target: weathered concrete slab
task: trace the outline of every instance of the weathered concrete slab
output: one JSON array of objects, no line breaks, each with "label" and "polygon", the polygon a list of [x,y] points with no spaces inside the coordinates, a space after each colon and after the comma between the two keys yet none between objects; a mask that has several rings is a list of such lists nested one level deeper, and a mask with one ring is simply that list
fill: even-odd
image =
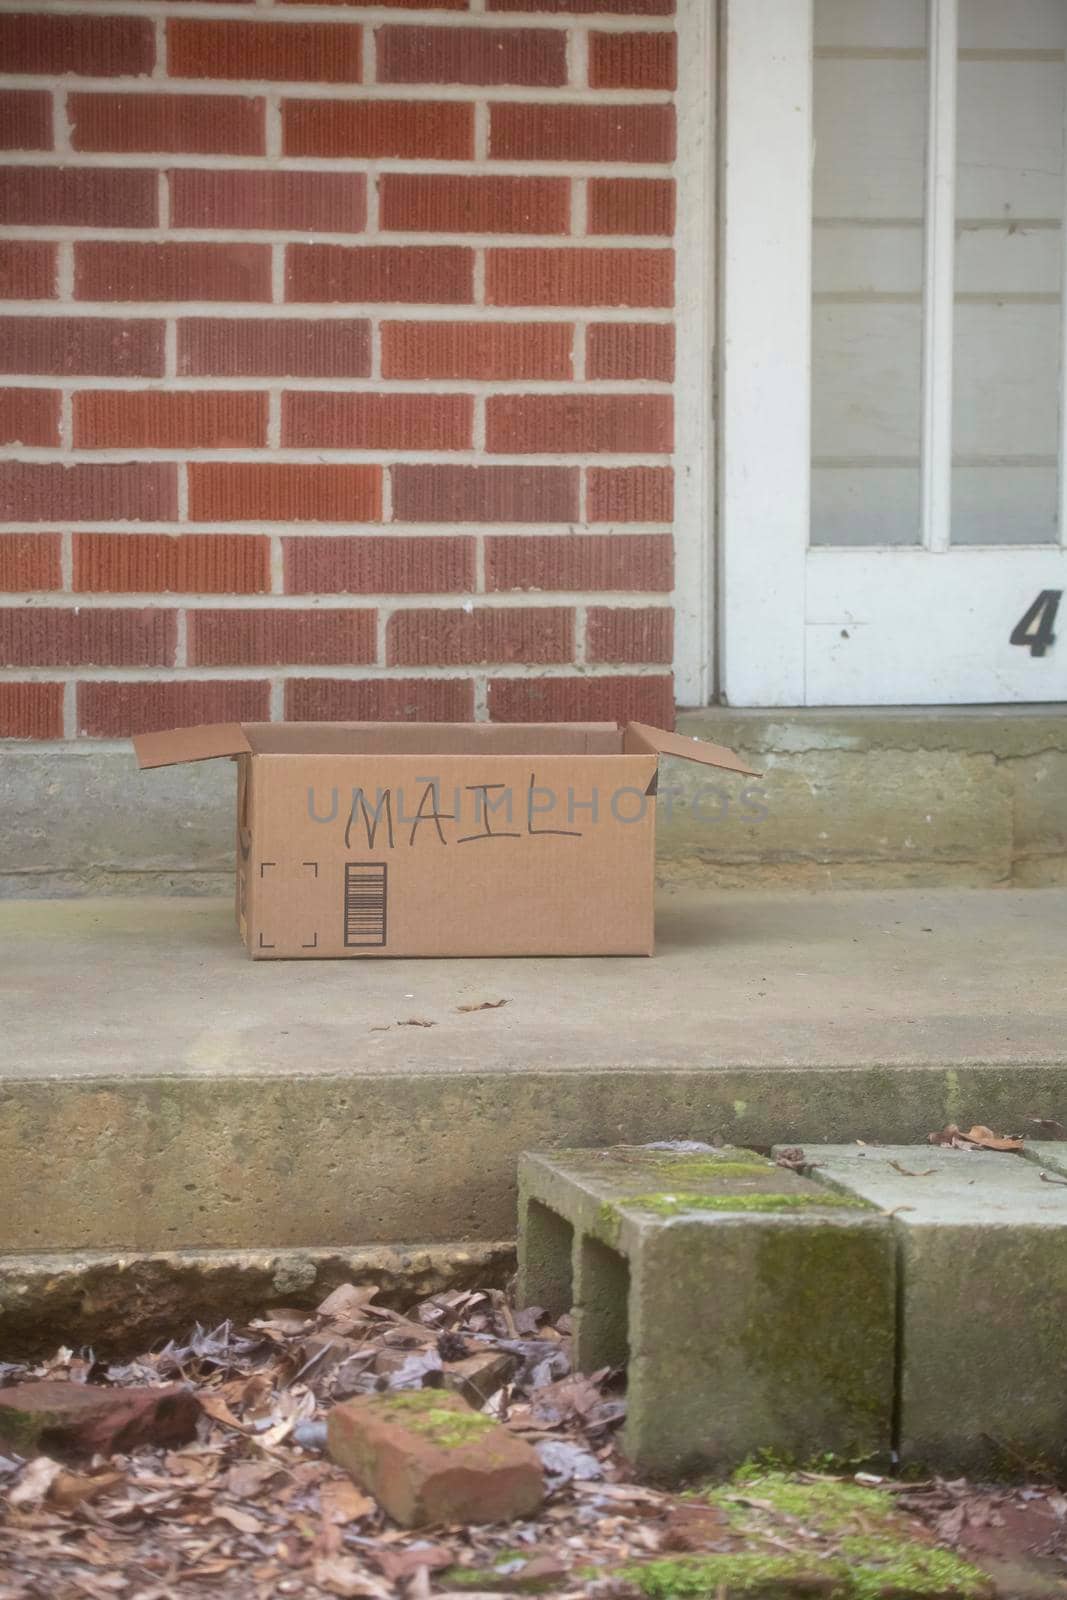
[{"label": "weathered concrete slab", "polygon": [[1000,1476],[1067,1462],[1067,1199],[1062,1188],[1042,1181],[1040,1165],[1015,1155],[926,1146],[805,1147],[818,1180],[890,1212],[899,1247],[901,1346],[899,1359],[898,1446],[902,1466]]},{"label": "weathered concrete slab", "polygon": [[763,1450],[782,1460],[828,1451],[844,1459],[889,1461],[895,1340],[895,1261],[891,1224],[875,1210],[740,1148],[681,1154],[630,1147],[524,1155],[520,1164],[519,1294],[521,1303],[575,1311],[574,1352],[577,1369],[588,1372],[606,1364],[627,1366],[626,1454],[641,1472],[668,1479],[705,1469],[724,1471]]},{"label": "weathered concrete slab", "polygon": [[[1027,1116],[1059,1118],[1067,1053],[1067,894],[1058,891],[784,895],[681,891],[662,895],[655,959],[252,964],[240,948],[228,902],[190,899],[4,903],[0,912],[0,1251],[272,1249],[507,1238],[514,1232],[515,1166],[521,1149],[693,1137],[754,1145],[882,1139],[916,1142],[946,1123],[1022,1126]],[[496,1011],[459,1010],[484,999],[509,1001]]]},{"label": "weathered concrete slab", "polygon": [[[679,730],[739,749],[764,776],[751,797],[736,783],[718,785],[681,761],[664,764],[658,812],[658,850],[664,876],[727,887],[1067,886],[1067,723],[1060,705],[977,708],[753,710],[710,708],[681,714]],[[85,741],[42,747],[6,740],[0,830],[0,896],[225,892],[232,867],[234,774],[228,762],[139,774],[127,742]]]}]

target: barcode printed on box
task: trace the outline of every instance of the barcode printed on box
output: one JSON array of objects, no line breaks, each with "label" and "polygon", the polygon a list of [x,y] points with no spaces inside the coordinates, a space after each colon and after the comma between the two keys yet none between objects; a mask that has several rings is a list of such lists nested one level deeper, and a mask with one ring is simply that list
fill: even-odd
[{"label": "barcode printed on box", "polygon": [[387,865],[378,863],[350,862],[345,864],[344,912],[344,946],[349,947],[384,946],[386,942],[387,914]]}]

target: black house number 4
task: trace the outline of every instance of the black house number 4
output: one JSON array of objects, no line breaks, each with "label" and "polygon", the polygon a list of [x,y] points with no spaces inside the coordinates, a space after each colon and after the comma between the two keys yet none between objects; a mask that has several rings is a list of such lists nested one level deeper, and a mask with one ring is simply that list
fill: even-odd
[{"label": "black house number 4", "polygon": [[1042,657],[1055,641],[1054,624],[1063,590],[1047,589],[1041,591],[1013,628],[1009,641],[1011,645],[1029,647],[1031,657]]}]

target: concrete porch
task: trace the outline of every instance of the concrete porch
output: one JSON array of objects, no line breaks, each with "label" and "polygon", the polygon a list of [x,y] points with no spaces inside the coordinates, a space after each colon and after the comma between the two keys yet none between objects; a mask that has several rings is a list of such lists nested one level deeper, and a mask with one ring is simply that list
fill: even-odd
[{"label": "concrete porch", "polygon": [[[301,1250],[513,1238],[516,1160],[520,1150],[687,1137],[750,1144],[919,1140],[948,1121],[1035,1133],[1031,1118],[1065,1120],[1067,891],[949,890],[795,894],[678,889],[661,892],[655,959],[250,963],[237,939],[229,903],[215,899],[6,902],[0,909],[0,1252]],[[460,1008],[504,999],[498,1010]]]}]

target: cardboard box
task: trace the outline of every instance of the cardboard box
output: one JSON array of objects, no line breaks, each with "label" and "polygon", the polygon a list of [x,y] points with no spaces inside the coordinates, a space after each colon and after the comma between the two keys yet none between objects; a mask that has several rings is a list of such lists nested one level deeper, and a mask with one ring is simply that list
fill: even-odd
[{"label": "cardboard box", "polygon": [[229,756],[238,764],[236,913],[242,936],[253,958],[513,955],[652,954],[657,760],[663,753],[740,774],[756,775],[729,750],[636,723],[538,724],[290,723],[202,726],[138,736],[133,740],[142,769]]}]

